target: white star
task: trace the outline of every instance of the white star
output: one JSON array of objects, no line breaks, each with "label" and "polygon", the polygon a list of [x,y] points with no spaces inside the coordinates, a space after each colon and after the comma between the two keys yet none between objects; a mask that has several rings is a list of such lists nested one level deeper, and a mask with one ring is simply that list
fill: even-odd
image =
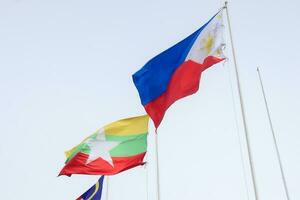
[{"label": "white star", "polygon": [[113,165],[112,159],[109,153],[109,151],[115,147],[119,144],[119,142],[113,141],[107,141],[105,135],[104,131],[102,129],[98,131],[97,136],[96,138],[91,138],[87,140],[86,144],[89,146],[90,150],[89,156],[86,162],[86,164],[87,164],[99,158],[100,157],[104,160],[108,162],[112,167]]}]

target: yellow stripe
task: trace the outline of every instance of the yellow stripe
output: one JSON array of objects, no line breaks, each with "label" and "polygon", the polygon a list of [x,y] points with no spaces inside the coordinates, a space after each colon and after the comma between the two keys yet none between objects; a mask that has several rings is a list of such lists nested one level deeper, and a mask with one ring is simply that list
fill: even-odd
[{"label": "yellow stripe", "polygon": [[99,182],[97,182],[95,186],[95,191],[93,193],[87,200],[92,200],[92,199],[95,195],[97,192],[99,188]]},{"label": "yellow stripe", "polygon": [[65,154],[66,158],[69,158],[76,150],[79,146],[80,145],[77,145],[71,149],[67,151],[65,151]]},{"label": "yellow stripe", "polygon": [[125,119],[114,122],[108,125],[104,126],[105,134],[107,135],[122,136],[126,136],[139,134],[148,132],[148,125],[149,117],[148,115],[145,115],[141,116],[130,118]]}]

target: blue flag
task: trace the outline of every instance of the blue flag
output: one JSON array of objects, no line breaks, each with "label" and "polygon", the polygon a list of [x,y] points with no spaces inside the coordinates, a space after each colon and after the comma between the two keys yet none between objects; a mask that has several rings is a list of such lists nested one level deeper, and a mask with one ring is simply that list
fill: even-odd
[{"label": "blue flag", "polygon": [[87,191],[75,200],[101,200],[103,185],[104,176],[101,176],[97,183],[94,185]]}]

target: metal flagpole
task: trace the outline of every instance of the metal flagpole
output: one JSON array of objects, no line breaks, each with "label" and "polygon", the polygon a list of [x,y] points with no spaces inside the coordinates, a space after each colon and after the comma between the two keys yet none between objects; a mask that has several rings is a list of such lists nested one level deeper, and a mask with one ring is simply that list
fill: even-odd
[{"label": "metal flagpole", "polygon": [[276,151],[279,164],[281,173],[281,175],[284,187],[287,200],[290,200],[290,196],[288,190],[287,185],[283,168],[281,158],[278,147],[277,142],[274,131],[273,124],[271,120],[271,118],[267,101],[265,94],[265,90],[264,89],[262,80],[259,68],[257,68],[257,72],[259,77],[261,88],[263,96],[266,109],[269,122],[270,128],[272,133],[274,144]]},{"label": "metal flagpole", "polygon": [[106,179],[106,200],[108,200],[108,196],[109,188],[108,190],[109,182],[109,176],[107,176]]},{"label": "metal flagpole", "polygon": [[145,164],[144,167],[145,165],[146,175],[146,195],[147,195],[146,199],[149,200],[149,190],[148,186],[149,188],[148,179],[148,167],[146,162]]},{"label": "metal flagpole", "polygon": [[236,58],[234,46],[233,41],[231,26],[230,21],[228,6],[227,7],[228,2],[226,1],[224,6],[226,10],[228,24],[232,50],[233,59],[235,68],[235,71],[237,83],[238,92],[239,96],[240,104],[241,109],[243,126],[245,134],[246,142],[247,149],[249,162],[251,171],[252,182],[254,191],[255,199],[256,200],[258,200],[258,195],[256,181],[255,176],[255,172],[253,164],[253,159],[250,144],[249,140],[248,131],[245,114],[244,103],[243,99],[242,94],[240,83],[238,68]]},{"label": "metal flagpole", "polygon": [[155,141],[156,155],[156,169],[157,177],[156,175],[157,183],[157,199],[160,200],[160,184],[159,169],[159,163],[158,148],[158,134],[156,129],[155,137]]}]

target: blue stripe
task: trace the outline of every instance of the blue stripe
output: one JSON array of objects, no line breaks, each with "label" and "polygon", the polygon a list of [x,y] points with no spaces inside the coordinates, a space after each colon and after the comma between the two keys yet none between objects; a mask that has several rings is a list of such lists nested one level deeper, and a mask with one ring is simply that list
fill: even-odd
[{"label": "blue stripe", "polygon": [[160,54],[153,58],[144,65],[140,70],[133,74],[133,81],[138,91],[141,101],[142,105],[145,105],[154,100],[163,94],[167,89],[170,80],[172,76],[175,71],[185,60],[193,44],[201,32],[207,25],[218,13],[217,13],[204,25],[202,27],[186,38]]}]

